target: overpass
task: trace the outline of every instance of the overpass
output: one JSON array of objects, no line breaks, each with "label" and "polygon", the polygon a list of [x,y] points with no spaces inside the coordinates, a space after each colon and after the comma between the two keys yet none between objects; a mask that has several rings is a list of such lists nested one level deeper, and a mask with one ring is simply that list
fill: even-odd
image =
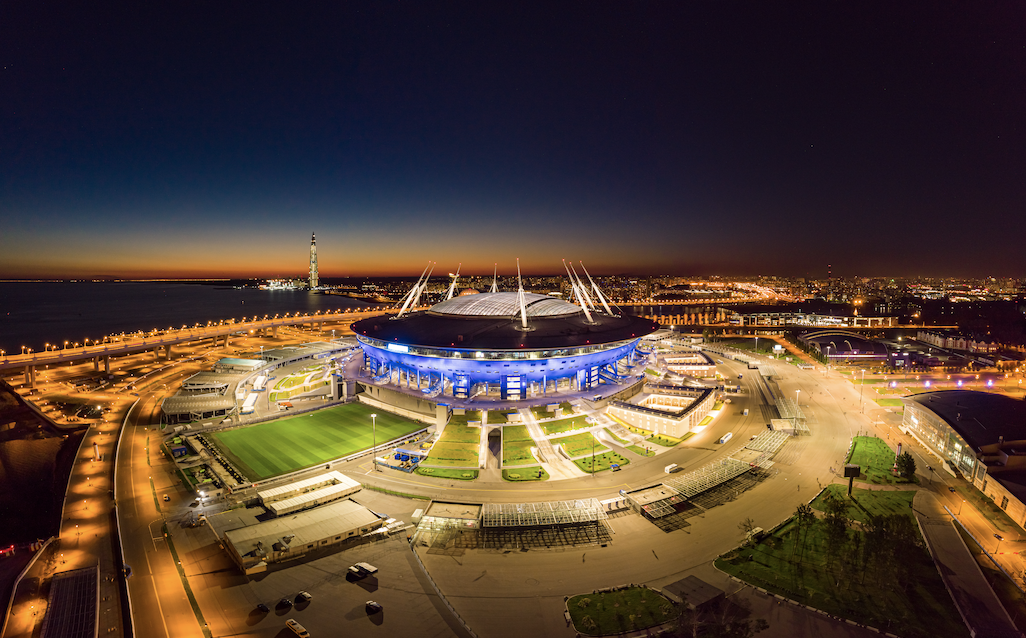
[{"label": "overpass", "polygon": [[96,370],[102,365],[105,373],[110,374],[110,358],[151,351],[160,356],[161,349],[166,359],[172,359],[172,349],[175,345],[209,339],[215,347],[221,342],[226,347],[234,334],[252,334],[277,335],[277,329],[282,326],[307,325],[320,329],[324,323],[345,323],[347,328],[354,321],[382,314],[387,308],[376,308],[364,310],[348,310],[322,313],[286,315],[279,317],[245,320],[228,319],[216,324],[114,336],[92,344],[60,349],[55,348],[39,352],[29,351],[23,354],[5,355],[0,359],[0,374],[12,370],[24,370],[26,384],[34,387],[36,366],[67,364],[91,360]]}]

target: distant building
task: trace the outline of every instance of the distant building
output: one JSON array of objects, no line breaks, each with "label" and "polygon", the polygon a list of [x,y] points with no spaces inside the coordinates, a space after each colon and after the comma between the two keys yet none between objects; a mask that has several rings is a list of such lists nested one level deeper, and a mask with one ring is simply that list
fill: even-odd
[{"label": "distant building", "polygon": [[896,316],[871,316],[860,314],[855,306],[844,304],[834,304],[817,301],[806,301],[801,303],[772,305],[742,305],[720,309],[727,312],[729,324],[740,326],[800,326],[861,328],[866,327],[887,327],[899,325]]},{"label": "distant building", "polygon": [[311,239],[309,265],[309,287],[312,289],[317,288],[319,284],[317,256],[315,233],[313,233]]},{"label": "distant building", "polygon": [[917,332],[917,340],[941,348],[966,351],[976,353],[987,353],[996,352],[999,348],[999,343],[982,337],[969,336],[956,332],[939,330]]},{"label": "distant building", "polygon": [[1026,402],[1002,394],[965,390],[945,390],[917,394],[903,399],[906,405],[901,430],[912,435],[943,461],[944,468],[952,474],[959,473],[987,496],[1021,527],[1026,527]]}]

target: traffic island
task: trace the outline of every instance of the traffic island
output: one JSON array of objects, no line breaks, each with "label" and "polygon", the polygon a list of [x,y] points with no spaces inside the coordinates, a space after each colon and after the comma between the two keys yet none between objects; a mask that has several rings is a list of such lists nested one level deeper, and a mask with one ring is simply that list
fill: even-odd
[{"label": "traffic island", "polygon": [[576,631],[583,635],[598,636],[621,634],[627,632],[643,630],[676,620],[677,612],[673,603],[661,594],[646,587],[632,585],[616,588],[606,589],[570,597],[566,602],[567,611]]}]

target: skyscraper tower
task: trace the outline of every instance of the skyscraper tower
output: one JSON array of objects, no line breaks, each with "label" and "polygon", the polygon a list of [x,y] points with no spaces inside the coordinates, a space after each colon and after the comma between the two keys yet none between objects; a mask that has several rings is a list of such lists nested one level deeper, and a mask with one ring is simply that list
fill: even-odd
[{"label": "skyscraper tower", "polygon": [[309,287],[312,289],[318,287],[318,270],[316,244],[316,237],[314,232],[312,235],[310,248],[309,275]]}]

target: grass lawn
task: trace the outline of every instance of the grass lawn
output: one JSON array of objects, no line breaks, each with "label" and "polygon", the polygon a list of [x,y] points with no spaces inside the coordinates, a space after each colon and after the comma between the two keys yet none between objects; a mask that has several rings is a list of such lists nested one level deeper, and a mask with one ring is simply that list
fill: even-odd
[{"label": "grass lawn", "polygon": [[[912,512],[911,505],[915,492],[911,490],[893,491],[873,491],[854,489],[852,501],[847,498],[847,486],[840,484],[830,484],[811,504],[813,508],[822,511],[825,498],[828,493],[843,497],[848,506],[847,511],[848,517],[861,523],[867,523],[870,515],[890,515],[897,514],[908,515]],[[868,493],[872,495],[864,504],[862,496]]]},{"label": "grass lawn", "polygon": [[[886,555],[874,566],[861,561],[856,547],[867,547],[867,534],[856,527],[847,528],[847,536],[840,547],[829,549],[825,521],[818,519],[804,536],[804,548],[798,555],[794,552],[797,526],[792,518],[773,533],[758,542],[732,551],[716,560],[716,567],[745,581],[834,615],[851,619],[908,638],[964,638],[968,634],[927,550],[923,546],[907,549],[899,556]],[[850,514],[892,514],[899,509],[902,516],[912,517],[911,509],[900,504],[898,494],[907,494],[902,498],[911,499],[911,492],[855,490],[856,504],[849,507]],[[896,575],[895,560],[909,570],[905,587]],[[922,545],[922,540],[913,519],[910,527]]]},{"label": "grass lawn", "polygon": [[658,625],[676,617],[676,610],[670,601],[653,590],[641,587],[629,587],[614,591],[578,595],[567,600],[567,606],[576,631],[581,633],[595,636],[641,630]]},{"label": "grass lawn", "polygon": [[437,465],[461,467],[476,467],[478,463],[478,452],[479,448],[478,444],[454,443],[447,443],[443,441],[438,441],[432,447],[428,456],[421,463],[428,465]]},{"label": "grass lawn", "polygon": [[502,469],[502,479],[513,482],[534,481],[543,481],[549,479],[549,474],[540,466],[525,467],[512,469]]},{"label": "grass lawn", "polygon": [[480,422],[482,419],[482,412],[479,410],[466,410],[464,414],[461,415],[453,413],[450,417],[449,423],[453,423],[465,425],[471,421],[476,421]]},{"label": "grass lawn", "polygon": [[305,383],[310,373],[305,372],[298,375],[292,375],[285,377],[277,382],[274,387],[274,389],[287,389],[302,385]]},{"label": "grass lawn", "polygon": [[889,447],[885,441],[876,437],[867,437],[861,436],[854,439],[855,443],[848,463],[860,464],[862,473],[857,480],[880,484],[903,484],[912,481],[894,476],[890,472],[895,460],[895,454]]},{"label": "grass lawn", "polygon": [[874,401],[879,405],[885,407],[900,407],[904,405],[904,403],[901,399],[887,398],[879,398]]},{"label": "grass lawn", "polygon": [[606,433],[612,438],[619,443],[623,445],[629,445],[629,442],[619,437],[615,434],[608,428],[603,428]]},{"label": "grass lawn", "polygon": [[540,424],[545,433],[549,435],[588,427],[585,416],[576,416],[573,417],[546,422]]},{"label": "grass lawn", "polygon": [[658,371],[651,368],[646,368],[645,372],[650,375],[658,377],[662,377],[662,373]]},{"label": "grass lawn", "polygon": [[427,427],[423,424],[357,403],[351,403],[292,417],[288,417],[251,426],[232,429],[206,435],[240,470],[250,480],[259,480],[312,466],[371,447],[373,440],[370,413],[377,413],[376,426],[376,437],[378,445]]},{"label": "grass lawn", "polygon": [[678,439],[667,435],[655,434],[645,439],[649,442],[665,447],[673,447],[680,443],[684,439]]},{"label": "grass lawn", "polygon": [[634,433],[639,434],[643,436],[648,436],[653,434],[652,431],[637,427],[629,424],[619,419],[612,417],[626,427],[630,431]]},{"label": "grass lawn", "polygon": [[695,433],[693,432],[686,432],[681,438],[680,436],[680,441],[682,442],[687,440],[695,435]]},{"label": "grass lawn", "polygon": [[530,410],[538,420],[554,418],[558,413],[558,407],[556,411],[549,411],[547,404],[530,408]]},{"label": "grass lawn", "polygon": [[644,457],[650,456],[654,456],[656,452],[634,445],[630,445],[625,448],[630,451],[640,455]]},{"label": "grass lawn", "polygon": [[535,442],[531,437],[525,425],[507,425],[502,427],[502,459],[503,465],[514,465],[526,463],[535,463],[536,461],[529,449],[535,446]]},{"label": "grass lawn", "polygon": [[502,462],[504,466],[512,466],[530,463],[536,463],[537,459],[531,454],[531,448],[535,445],[533,441],[503,441],[502,452]]},{"label": "grass lawn", "polygon": [[488,412],[488,424],[501,424],[509,422],[506,412],[498,410],[492,410]]},{"label": "grass lawn", "polygon": [[592,465],[592,455],[582,457],[573,461],[582,471],[590,473],[598,472],[608,470],[612,464],[616,464],[624,466],[630,463],[629,459],[617,453],[610,451],[599,454],[597,450],[594,459],[594,468]]},{"label": "grass lawn", "polygon": [[448,443],[468,443],[479,444],[481,437],[481,428],[458,423],[454,423],[450,422],[445,428],[441,437],[440,441]]},{"label": "grass lawn", "polygon": [[713,421],[713,417],[711,416],[707,416],[700,422],[698,427],[703,427],[707,425]]},{"label": "grass lawn", "polygon": [[716,401],[712,409],[714,411],[722,409],[724,402],[722,401]]},{"label": "grass lawn", "polygon": [[420,475],[446,479],[465,480],[475,480],[478,476],[478,470],[464,469],[455,469],[424,467],[418,467],[414,472]]},{"label": "grass lawn", "polygon": [[599,442],[595,438],[591,433],[582,433],[551,440],[553,445],[557,444],[562,445],[564,451],[571,457],[579,456],[585,454],[591,454],[593,450],[597,453],[609,450],[606,446]]}]

